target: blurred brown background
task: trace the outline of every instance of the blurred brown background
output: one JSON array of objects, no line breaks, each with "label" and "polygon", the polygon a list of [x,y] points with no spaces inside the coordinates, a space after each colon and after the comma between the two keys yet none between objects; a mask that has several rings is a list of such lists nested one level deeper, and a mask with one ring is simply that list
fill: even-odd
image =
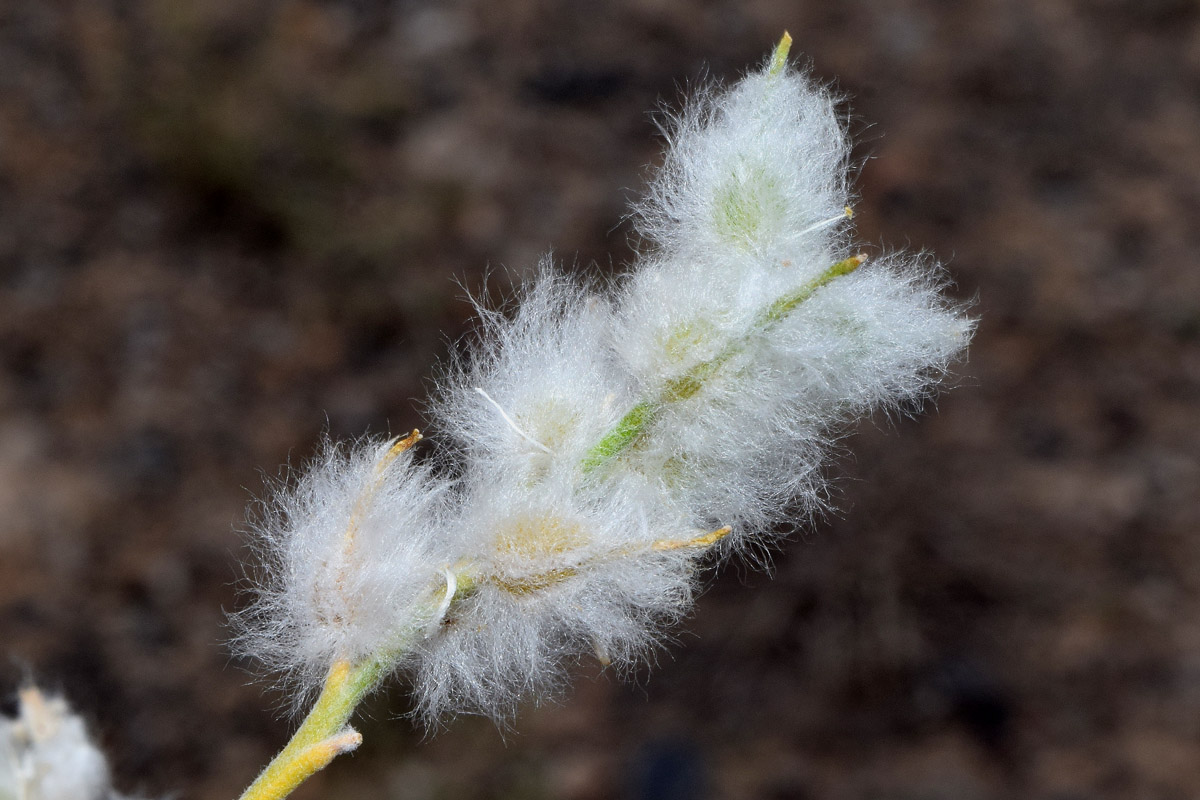
[{"label": "blurred brown background", "polygon": [[1192,0],[779,2],[775,0],[442,1],[184,0],[7,0],[0,8],[0,695],[29,675],[68,694],[102,736],[124,790],[199,800],[232,799],[287,736],[279,699],[226,654],[223,610],[235,608],[242,510],[279,463],[304,459],[324,427],[337,436],[412,428],[432,365],[469,321],[455,278],[474,288],[489,264],[501,290],[551,248],[574,269],[619,270],[631,252],[623,210],[661,146],[647,110],[705,72],[728,79],[759,60],[787,28],[820,77],[846,93],[862,166],[858,220],[863,240],[937,252],[982,321],[968,364],[935,415],[865,425],[835,469],[841,509],[779,555],[774,576],[731,569],[716,577],[677,644],[631,686],[588,667],[562,704],[527,709],[504,738],[489,721],[461,719],[427,740],[406,719],[402,686],[372,704],[365,745],[295,796],[314,798],[1183,798],[1200,796],[1200,268],[1200,6]]}]

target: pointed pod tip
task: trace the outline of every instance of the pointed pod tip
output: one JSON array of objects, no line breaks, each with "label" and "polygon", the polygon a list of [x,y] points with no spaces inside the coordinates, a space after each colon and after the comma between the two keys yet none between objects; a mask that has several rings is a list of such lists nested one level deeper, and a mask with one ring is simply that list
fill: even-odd
[{"label": "pointed pod tip", "polygon": [[789,33],[785,31],[774,51],[771,58],[769,70],[769,75],[777,75],[782,71],[786,63],[792,42],[792,38]]},{"label": "pointed pod tip", "polygon": [[410,434],[400,439],[395,443],[394,447],[403,450],[407,450],[422,440],[424,437],[418,429],[414,428]]},{"label": "pointed pod tip", "polygon": [[660,552],[678,550],[688,548],[708,548],[727,536],[732,532],[732,527],[727,525],[714,531],[684,540],[660,540],[653,543],[650,549]]},{"label": "pointed pod tip", "polygon": [[831,269],[835,276],[848,274],[856,270],[868,261],[868,254],[860,253],[834,265]]},{"label": "pointed pod tip", "polygon": [[418,429],[414,428],[408,436],[396,438],[386,445],[387,449],[379,459],[376,465],[376,470],[379,474],[401,455],[413,447],[424,438]]}]

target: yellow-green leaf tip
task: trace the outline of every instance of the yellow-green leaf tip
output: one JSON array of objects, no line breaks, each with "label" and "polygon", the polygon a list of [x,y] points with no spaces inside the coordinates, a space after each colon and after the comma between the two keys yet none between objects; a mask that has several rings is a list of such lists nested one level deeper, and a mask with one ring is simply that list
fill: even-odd
[{"label": "yellow-green leaf tip", "polygon": [[773,53],[769,69],[769,74],[776,75],[780,73],[785,65],[790,49],[792,42],[792,38],[786,30]]}]

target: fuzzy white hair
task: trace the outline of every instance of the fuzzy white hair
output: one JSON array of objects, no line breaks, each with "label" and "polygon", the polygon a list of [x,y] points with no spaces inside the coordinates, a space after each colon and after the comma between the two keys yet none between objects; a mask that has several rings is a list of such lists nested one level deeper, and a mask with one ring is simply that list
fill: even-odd
[{"label": "fuzzy white hair", "polygon": [[433,610],[424,599],[444,581],[436,566],[453,562],[455,547],[441,524],[448,486],[432,477],[427,467],[414,464],[411,451],[391,441],[366,438],[352,443],[324,443],[320,454],[301,471],[281,479],[251,527],[263,557],[250,581],[255,600],[233,620],[240,634],[234,645],[303,685],[317,685],[336,658],[364,659],[387,647],[400,651],[416,629],[428,623]]},{"label": "fuzzy white hair", "polygon": [[111,787],[109,769],[103,754],[89,737],[83,720],[71,710],[63,698],[45,694],[33,686],[19,692],[18,712],[14,718],[0,717],[0,800],[122,800]]}]

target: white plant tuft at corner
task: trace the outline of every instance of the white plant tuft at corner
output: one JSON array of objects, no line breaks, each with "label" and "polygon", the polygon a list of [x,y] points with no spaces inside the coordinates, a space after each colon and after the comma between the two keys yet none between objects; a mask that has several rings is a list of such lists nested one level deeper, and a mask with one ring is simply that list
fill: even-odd
[{"label": "white plant tuft at corner", "polygon": [[123,800],[111,787],[109,770],[103,754],[88,735],[83,719],[74,713],[62,697],[46,694],[31,685],[19,691],[17,714],[12,718],[0,715],[0,800]]}]

